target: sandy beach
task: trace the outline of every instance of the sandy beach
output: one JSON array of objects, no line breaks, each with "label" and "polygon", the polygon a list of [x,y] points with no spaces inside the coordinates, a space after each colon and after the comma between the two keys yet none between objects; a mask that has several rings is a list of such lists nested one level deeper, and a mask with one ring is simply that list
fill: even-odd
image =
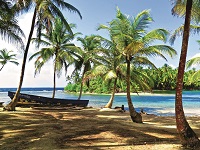
[{"label": "sandy beach", "polygon": [[[132,122],[129,116],[128,112],[110,111],[100,111],[99,109],[89,108],[81,109],[83,108],[65,108],[61,107],[53,108],[42,107],[40,108],[17,108],[15,112],[0,111],[0,118],[1,122],[0,127],[1,128],[0,135],[0,149],[5,150],[22,150],[26,149],[49,150],[70,149],[75,150],[94,149],[98,150],[102,149],[129,150],[177,150],[182,149],[179,140],[176,130],[175,121],[175,117],[163,117],[152,115],[143,115],[144,124],[137,124]],[[200,130],[199,117],[187,117],[188,121],[197,134],[200,135]]]}]

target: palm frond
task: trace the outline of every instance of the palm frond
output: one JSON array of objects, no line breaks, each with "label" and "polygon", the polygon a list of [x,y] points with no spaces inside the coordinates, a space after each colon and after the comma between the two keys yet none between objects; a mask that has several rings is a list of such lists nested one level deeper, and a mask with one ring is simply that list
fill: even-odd
[{"label": "palm frond", "polygon": [[149,25],[153,20],[151,16],[150,15],[149,10],[144,10],[138,14],[134,19],[134,28],[138,33],[138,31],[140,32],[144,32],[145,30],[146,29],[147,29]]},{"label": "palm frond", "polygon": [[[177,39],[175,38],[182,36],[183,35],[184,27],[183,25],[181,26],[174,31],[171,36],[169,40],[170,44],[173,45],[175,40]],[[197,32],[197,35],[200,31],[200,26],[196,25],[190,25],[190,33],[196,34]]]},{"label": "palm frond", "polygon": [[144,42],[150,43],[155,41],[153,40],[159,40],[165,42],[166,42],[169,35],[169,32],[167,30],[163,29],[154,29],[156,30],[152,30],[145,35],[144,38]]},{"label": "palm frond", "polygon": [[[186,6],[187,0],[171,0],[173,5],[172,12],[172,14],[176,16],[185,17],[186,10]],[[191,17],[192,19],[193,20],[197,22],[199,22],[200,18],[200,9],[199,11],[200,5],[200,1],[198,0],[193,0],[192,11]]]},{"label": "palm frond", "polygon": [[200,81],[200,70],[197,71],[193,74],[192,79],[194,81]]},{"label": "palm frond", "polygon": [[195,57],[187,61],[186,66],[188,68],[189,68],[194,65],[200,65],[200,56],[196,56],[198,57]]}]

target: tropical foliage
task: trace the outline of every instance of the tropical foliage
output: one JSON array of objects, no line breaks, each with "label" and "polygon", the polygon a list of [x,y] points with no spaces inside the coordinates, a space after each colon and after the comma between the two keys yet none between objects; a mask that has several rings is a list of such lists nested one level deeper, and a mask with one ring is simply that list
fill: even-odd
[{"label": "tropical foliage", "polygon": [[[198,55],[192,58],[193,59],[188,60],[186,66],[187,64],[187,68],[189,68],[196,65],[198,66],[196,67],[200,66],[200,56]],[[200,70],[196,71],[194,69],[194,72],[191,78],[191,82],[200,82]]]},{"label": "tropical foliage", "polygon": [[1,39],[8,41],[8,42],[13,44],[17,46],[18,47],[23,49],[24,45],[22,39],[25,36],[23,32],[20,27],[19,28],[18,22],[13,13],[12,8],[12,3],[10,1],[4,0],[0,0],[0,31]]},{"label": "tropical foliage", "polygon": [[[53,75],[54,73],[53,80],[54,88],[52,98],[56,97],[55,96],[56,80],[56,74],[59,78],[60,76],[64,67],[67,74],[67,69],[68,67],[74,60],[70,53],[71,49],[74,49],[76,46],[72,43],[71,43],[74,38],[75,38],[75,34],[71,34],[67,29],[63,22],[58,18],[57,18],[54,23],[51,30],[47,33],[42,33],[41,36],[43,38],[33,38],[32,41],[37,44],[35,45],[40,45],[44,47],[39,51],[37,52],[30,57],[29,60],[31,60],[36,57],[37,58],[35,62],[35,74],[39,73],[42,67],[51,59],[53,60]],[[71,29],[76,26],[74,24],[70,24]]]},{"label": "tropical foliage", "polygon": [[18,87],[16,92],[12,100],[4,109],[7,110],[15,110],[15,106],[16,106],[24,78],[25,69],[26,65],[26,61],[28,54],[30,44],[34,29],[35,28],[37,29],[36,34],[37,32],[37,36],[40,40],[42,31],[44,28],[48,32],[51,30],[53,21],[57,18],[61,19],[61,20],[65,25],[68,30],[72,33],[71,29],[64,16],[60,9],[67,9],[70,11],[78,13],[80,17],[82,17],[78,9],[77,9],[73,6],[63,0],[55,0],[51,1],[51,0],[46,1],[36,0],[35,1],[29,0],[24,1],[18,0],[13,2],[13,6],[12,8],[16,15],[22,13],[27,12],[33,7],[34,7],[34,11],[32,21],[31,27],[26,46],[24,51],[24,55],[22,65],[20,79]]},{"label": "tropical foliage", "polygon": [[[126,63],[126,73],[127,95],[127,99],[129,107],[130,116],[134,122],[142,122],[141,116],[135,110],[133,106],[130,94],[131,74],[131,65],[132,63],[134,68],[138,65],[144,65],[152,67],[155,67],[153,63],[149,60],[149,57],[155,56],[159,56],[165,59],[166,59],[164,55],[165,54],[169,54],[167,55],[172,56],[176,54],[176,51],[169,46],[165,45],[156,45],[152,42],[154,42],[158,40],[166,42],[168,34],[169,34],[166,30],[162,29],[156,29],[148,32],[148,28],[150,23],[153,21],[148,10],[145,10],[141,12],[135,17],[130,17],[125,15],[121,13],[121,12],[117,7],[117,11],[116,18],[110,22],[110,26],[111,30],[110,32],[111,36],[116,44],[117,47],[124,56],[124,59]],[[143,82],[138,82],[136,77],[134,81],[134,82],[141,83]]]},{"label": "tropical foliage", "polygon": [[1,50],[0,51],[0,64],[2,65],[0,69],[0,72],[2,70],[5,65],[9,62],[14,64],[16,65],[20,64],[16,61],[17,59],[16,58],[16,54],[9,54],[13,52],[11,51],[7,51],[7,49],[3,49]]},{"label": "tropical foliage", "polygon": [[78,71],[81,75],[81,80],[79,80],[81,84],[79,98],[78,96],[78,100],[80,100],[82,94],[82,90],[83,84],[85,81],[89,87],[89,79],[84,79],[85,73],[89,71],[96,65],[100,64],[103,58],[102,56],[103,52],[102,54],[101,40],[100,37],[99,37],[95,35],[90,35],[92,36],[85,36],[84,38],[78,37],[77,39],[81,44],[82,46],[76,49],[75,48],[73,53],[72,51],[72,54],[76,61],[74,64],[75,70],[74,68],[73,74],[76,73],[77,75]]},{"label": "tropical foliage", "polygon": [[[150,87],[152,89],[149,89],[148,92],[154,92],[162,90],[165,91],[175,91],[176,88],[177,68],[173,68],[166,64],[162,66],[162,67],[154,69],[155,68],[143,68],[145,67],[140,68],[136,68],[137,71],[150,77],[153,83]],[[88,93],[88,92],[93,93],[112,93],[113,85],[112,81],[109,85],[104,79],[106,78],[99,77],[95,77],[97,78],[92,78],[90,81],[90,85],[88,88],[85,84],[83,87],[83,92]],[[183,89],[186,90],[200,90],[200,82],[197,80],[193,80],[193,74],[197,72],[194,68],[185,72],[183,83]],[[65,88],[68,92],[76,92],[80,91],[80,84],[79,79],[74,80],[72,79],[79,78],[78,76],[72,76],[72,78],[70,78],[69,83]],[[121,79],[121,80],[117,82],[115,92],[118,93],[122,93],[126,92],[126,85],[124,78]],[[148,90],[142,90],[142,88],[138,87],[137,86],[135,90],[134,86],[132,89],[131,87],[131,92],[137,92],[146,91]],[[98,86],[99,84],[100,82],[102,86]]]}]

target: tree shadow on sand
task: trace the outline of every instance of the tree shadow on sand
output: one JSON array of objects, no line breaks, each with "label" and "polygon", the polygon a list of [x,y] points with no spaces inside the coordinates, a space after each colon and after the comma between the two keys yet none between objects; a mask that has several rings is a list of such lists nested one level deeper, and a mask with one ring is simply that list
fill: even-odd
[{"label": "tree shadow on sand", "polygon": [[176,149],[181,149],[179,139],[177,136],[175,125],[175,119],[171,117],[144,116],[144,124],[139,124],[133,123],[127,113],[115,112],[102,112],[91,109],[75,110],[55,110],[34,110],[27,112],[12,112],[10,113],[0,112],[0,118],[1,122],[0,127],[0,149],[8,150],[35,149],[98,149],[106,149],[110,148],[117,149],[125,149],[143,146],[152,146],[166,144],[175,145]]}]

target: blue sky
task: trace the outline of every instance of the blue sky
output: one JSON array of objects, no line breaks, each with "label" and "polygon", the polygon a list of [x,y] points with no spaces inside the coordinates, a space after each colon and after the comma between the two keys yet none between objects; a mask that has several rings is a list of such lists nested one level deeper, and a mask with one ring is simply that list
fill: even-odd
[{"label": "blue sky", "polygon": [[[146,9],[149,9],[154,21],[150,26],[150,30],[157,28],[164,28],[172,32],[184,23],[184,19],[179,17],[171,15],[172,3],[168,0],[131,0],[127,1],[119,0],[103,0],[99,1],[95,0],[87,0],[83,1],[79,0],[69,0],[69,3],[79,9],[83,17],[81,21],[77,14],[73,14],[68,12],[66,12],[69,23],[70,22],[76,23],[77,27],[74,31],[83,33],[83,36],[93,34],[98,34],[105,37],[109,37],[106,31],[95,31],[99,24],[103,24],[108,25],[108,22],[115,18],[116,12],[116,7],[119,7],[122,13],[131,16],[136,16],[140,12]],[[165,61],[159,58],[153,58],[154,62],[157,66],[157,67],[161,67],[164,63],[166,63],[174,67],[178,66],[182,37],[179,37],[175,42],[173,46],[179,54],[172,59],[168,57],[168,62]],[[197,53],[199,52],[199,46],[195,40],[198,40],[198,36],[191,35],[190,39],[188,57],[189,58],[193,57]]]},{"label": "blue sky", "polygon": [[[184,19],[176,17],[171,15],[171,10],[172,6],[170,0],[68,0],[67,2],[71,4],[77,8],[81,12],[82,16],[82,21],[77,14],[71,13],[68,11],[64,12],[65,16],[68,20],[69,23],[75,23],[77,26],[76,30],[72,30],[75,32],[80,32],[84,35],[98,34],[105,37],[109,37],[107,31],[95,31],[99,24],[103,24],[107,25],[111,20],[115,18],[116,12],[116,7],[118,6],[122,13],[131,16],[136,16],[140,12],[145,9],[150,9],[150,13],[154,20],[154,21],[150,26],[149,30],[157,28],[164,28],[172,32],[177,28],[184,23]],[[53,70],[51,62],[41,70],[41,73],[34,78],[34,61],[28,62],[27,60],[27,65],[24,80],[23,87],[52,87],[53,83]],[[18,86],[20,71],[21,71],[22,53],[18,53],[20,52],[14,49],[17,49],[9,44],[8,44],[3,41],[0,41],[0,48],[6,48],[10,50],[14,50],[17,54],[19,61],[20,65],[18,66],[11,64],[6,65],[4,69],[0,73],[0,87],[16,87]],[[168,58],[168,62],[167,62],[160,58],[152,58],[151,60],[155,63],[157,67],[160,67],[166,63],[174,67],[178,66],[182,37],[179,37],[175,42],[173,46],[179,54],[174,59]],[[199,52],[200,47],[196,41],[200,38],[196,35],[191,35],[190,37],[188,55],[188,59],[192,57]],[[19,18],[20,19],[19,23],[27,37],[29,32],[32,15],[33,11],[29,13],[24,15]],[[57,81],[57,87],[64,87],[67,83],[64,76],[64,70],[62,75]],[[29,56],[35,52],[35,48],[32,44],[29,51]]]}]

